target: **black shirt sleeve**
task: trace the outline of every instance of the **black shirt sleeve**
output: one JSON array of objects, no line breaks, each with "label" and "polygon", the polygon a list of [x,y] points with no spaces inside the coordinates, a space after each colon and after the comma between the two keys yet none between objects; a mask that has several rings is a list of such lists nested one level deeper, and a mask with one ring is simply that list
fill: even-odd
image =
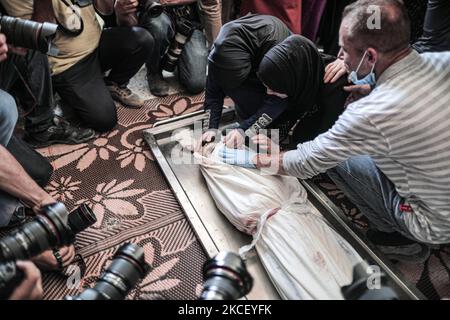
[{"label": "black shirt sleeve", "polygon": [[204,109],[210,112],[208,129],[218,129],[221,119],[224,101],[226,95],[220,87],[214,80],[210,73],[207,78],[205,98]]},{"label": "black shirt sleeve", "polygon": [[240,128],[245,131],[254,125],[258,125],[258,129],[262,129],[266,128],[273,122],[279,118],[288,108],[288,99],[283,99],[279,97],[272,95],[267,95],[263,102],[261,106],[256,113],[249,118],[240,123]]}]

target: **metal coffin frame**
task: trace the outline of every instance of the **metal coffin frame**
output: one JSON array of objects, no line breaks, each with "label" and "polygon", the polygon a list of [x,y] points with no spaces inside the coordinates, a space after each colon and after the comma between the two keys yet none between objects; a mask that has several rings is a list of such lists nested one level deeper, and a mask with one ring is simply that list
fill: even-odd
[{"label": "metal coffin frame", "polygon": [[[188,179],[179,176],[184,174],[171,165],[170,161],[164,154],[164,147],[171,143],[170,136],[174,130],[193,126],[194,122],[207,119],[207,114],[201,110],[194,113],[166,120],[156,123],[152,129],[144,131],[144,137],[153,152],[154,156],[201,243],[208,256],[212,257],[222,250],[231,250],[236,251],[240,245],[249,243],[251,238],[244,235],[232,226],[220,213],[217,208],[213,208],[204,197],[190,191],[194,185],[183,186]],[[401,294],[401,299],[426,299],[413,285],[406,282],[392,263],[381,255],[376,249],[369,245],[359,230],[354,226],[340,209],[311,181],[301,181],[308,192],[309,201],[313,204],[339,233],[359,252],[361,256],[372,264],[378,265],[385,274],[390,278],[391,282]],[[252,292],[246,297],[250,299],[279,299],[279,296],[270,281],[269,277],[260,263],[258,257],[254,256],[247,263],[249,271],[255,278],[255,283]],[[235,121],[234,108],[225,108],[222,118],[222,123],[227,124]],[[231,240],[216,235],[224,231],[219,228],[224,228],[233,235]],[[215,210],[211,218],[216,219],[215,224],[209,225],[206,216]],[[202,205],[197,205],[196,199],[201,199]],[[206,205],[202,204],[206,200]],[[198,182],[195,187],[199,186]]]}]

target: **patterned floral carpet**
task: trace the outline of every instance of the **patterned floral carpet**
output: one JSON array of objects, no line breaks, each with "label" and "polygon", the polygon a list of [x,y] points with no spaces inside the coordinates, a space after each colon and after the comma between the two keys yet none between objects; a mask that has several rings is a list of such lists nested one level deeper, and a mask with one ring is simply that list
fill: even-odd
[{"label": "patterned floral carpet", "polygon": [[[87,268],[79,286],[74,288],[72,277],[67,278],[57,274],[47,274],[44,281],[45,299],[60,299],[69,294],[75,294],[84,288],[92,286],[119,246],[126,241],[142,245],[145,249],[147,261],[153,269],[130,295],[128,299],[195,299],[201,291],[201,269],[206,257],[201,247],[164,178],[142,138],[142,130],[150,128],[157,121],[199,110],[202,106],[204,95],[192,96],[174,95],[166,98],[149,100],[141,110],[132,110],[118,107],[119,124],[114,130],[87,143],[74,146],[54,146],[40,150],[51,162],[56,171],[47,189],[55,198],[65,202],[69,209],[86,202],[95,212],[99,222],[77,236],[76,249],[84,258]],[[398,263],[397,266],[408,280],[415,285],[430,299],[450,298],[450,246],[434,249],[432,255],[423,265]],[[353,223],[363,230],[367,227],[367,222],[358,210],[326,176],[319,176],[314,180],[327,195],[340,207]]]},{"label": "patterned floral carpet", "polygon": [[191,97],[173,96],[163,99],[149,100],[142,109],[134,110],[118,107],[119,124],[114,130],[87,143],[73,146],[62,145],[45,148],[39,151],[51,161],[55,171],[47,190],[52,196],[66,203],[69,209],[86,202],[94,211],[98,220],[96,224],[78,235],[76,243],[77,252],[83,256],[87,268],[79,286],[74,286],[74,277],[66,278],[58,274],[49,274],[44,278],[45,299],[59,299],[68,294],[75,294],[84,288],[93,284],[120,245],[125,242],[131,242],[144,246],[147,261],[153,269],[129,296],[130,299],[196,299],[201,287],[201,269],[206,257],[201,247],[178,204],[146,145],[142,138],[142,130],[150,128],[156,121],[197,110],[202,107],[203,95]]}]

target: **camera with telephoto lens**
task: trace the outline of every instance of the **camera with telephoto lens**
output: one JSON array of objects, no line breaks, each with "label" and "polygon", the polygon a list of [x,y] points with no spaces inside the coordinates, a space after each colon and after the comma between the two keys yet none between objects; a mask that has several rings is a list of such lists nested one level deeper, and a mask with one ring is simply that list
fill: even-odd
[{"label": "camera with telephoto lens", "polygon": [[145,14],[149,17],[151,18],[155,18],[159,16],[163,13],[164,9],[163,5],[160,4],[159,1],[153,0],[140,0],[139,3],[139,11]]},{"label": "camera with telephoto lens", "polygon": [[192,23],[188,20],[184,18],[178,18],[176,25],[176,33],[174,38],[166,54],[163,59],[162,64],[162,69],[173,73],[178,64],[179,59],[186,43],[189,39],[195,29]]},{"label": "camera with telephoto lens", "polygon": [[382,273],[375,275],[378,279],[377,281],[377,285],[372,288],[369,288],[369,276],[367,272],[369,266],[365,261],[356,265],[353,270],[353,280],[351,284],[347,286],[342,287],[341,290],[345,300],[399,300],[399,297],[395,291],[388,284],[388,280],[385,274]]},{"label": "camera with telephoto lens", "polygon": [[248,272],[245,264],[239,255],[231,252],[221,252],[212,259],[206,262],[203,267],[203,275],[204,283],[203,290],[200,296],[199,300],[237,300],[249,293],[253,285],[253,278]]},{"label": "camera with telephoto lens", "polygon": [[93,288],[89,288],[85,290],[77,296],[69,296],[64,299],[68,300],[123,300],[139,281],[141,279],[150,271],[150,267],[145,261],[144,249],[137,245],[129,243],[123,245],[115,254],[111,263],[97,281]]},{"label": "camera with telephoto lens", "polygon": [[11,234],[0,239],[0,261],[4,261],[27,260],[51,248],[65,246],[73,243],[75,239],[75,235],[90,226],[94,224],[97,220],[94,214],[87,205],[83,205],[78,208],[69,214],[67,209],[63,203],[55,203],[42,208],[43,213],[38,215],[31,221],[23,225]]},{"label": "camera with telephoto lens", "polygon": [[6,35],[7,41],[15,46],[29,49],[39,51],[45,54],[53,50],[52,41],[56,34],[58,27],[56,24],[46,22],[42,23],[8,16],[0,16],[0,32]]},{"label": "camera with telephoto lens", "polygon": [[0,299],[7,299],[18,285],[22,282],[24,275],[22,271],[16,267],[15,260],[27,260],[51,248],[71,244],[75,239],[76,234],[82,231],[93,224],[97,221],[95,215],[86,204],[69,213],[63,203],[56,203],[43,207],[43,213],[37,216],[36,218],[22,226],[12,234],[0,239],[0,281]]}]

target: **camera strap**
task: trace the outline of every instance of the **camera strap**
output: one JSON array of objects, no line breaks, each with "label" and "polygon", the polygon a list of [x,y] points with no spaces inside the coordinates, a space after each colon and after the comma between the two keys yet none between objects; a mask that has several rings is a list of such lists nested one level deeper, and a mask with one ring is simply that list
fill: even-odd
[{"label": "camera strap", "polygon": [[81,8],[86,7],[90,5],[92,5],[92,0],[83,0],[75,1],[59,0],[65,5],[69,8],[70,8],[73,14],[79,19],[80,23],[80,29],[78,30],[71,30],[67,28],[57,19],[56,15],[55,14],[55,19],[58,25],[58,30],[67,35],[71,37],[76,37],[80,35],[84,30],[84,22],[77,8]]},{"label": "camera strap", "polygon": [[26,111],[24,115],[23,116],[25,117],[32,113],[36,108],[38,104],[37,100],[35,96],[32,91],[27,82],[19,70],[14,62],[12,64],[15,70],[21,81],[28,93],[31,97],[33,101],[33,104],[30,110]]}]

